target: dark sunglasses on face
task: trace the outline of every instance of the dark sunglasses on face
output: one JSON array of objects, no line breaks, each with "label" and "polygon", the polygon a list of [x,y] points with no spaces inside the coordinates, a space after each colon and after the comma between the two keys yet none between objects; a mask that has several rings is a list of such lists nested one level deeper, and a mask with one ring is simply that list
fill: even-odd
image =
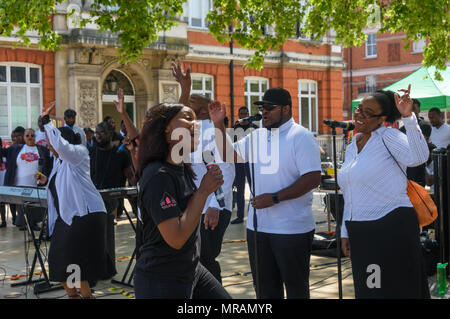
[{"label": "dark sunglasses on face", "polygon": [[268,104],[267,105],[263,105],[258,107],[259,112],[261,112],[262,114],[263,110],[265,110],[270,111],[277,107],[278,107],[278,105],[274,105]]},{"label": "dark sunglasses on face", "polygon": [[26,137],[35,137],[35,134],[28,134],[26,135],[24,136]]},{"label": "dark sunglasses on face", "polygon": [[354,112],[362,115],[366,118],[373,118],[383,116],[385,115],[383,113],[379,114],[371,114],[361,110],[360,106],[359,106],[354,109]]}]

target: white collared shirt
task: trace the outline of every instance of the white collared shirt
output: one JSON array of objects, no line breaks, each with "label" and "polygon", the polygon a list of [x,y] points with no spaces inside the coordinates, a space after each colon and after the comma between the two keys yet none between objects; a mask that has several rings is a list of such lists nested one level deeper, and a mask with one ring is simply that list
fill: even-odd
[{"label": "white collared shirt", "polygon": [[[233,144],[235,150],[246,162],[250,162],[250,171],[251,177],[255,182],[256,196],[266,193],[275,193],[290,186],[303,175],[315,171],[321,171],[320,155],[318,142],[310,131],[298,124],[291,118],[290,120],[271,132],[264,128],[257,129],[237,142]],[[312,211],[313,192],[311,191],[299,197],[284,201],[267,208],[257,210],[258,231],[267,233],[280,234],[298,234],[310,232],[315,228],[315,222]],[[254,208],[250,205],[247,221],[247,228],[254,231],[253,220]],[[251,160],[250,147],[252,135],[253,139],[254,161]],[[254,169],[256,178],[254,178],[251,169],[251,162],[255,162]]]},{"label": "white collared shirt", "polygon": [[[67,224],[71,225],[74,216],[84,216],[89,213],[100,212],[106,212],[103,200],[101,196],[91,181],[90,172],[90,160],[88,151],[85,146],[69,144],[61,135],[60,131],[50,122],[44,126],[50,143],[59,155],[59,158],[54,160],[54,167],[48,179],[50,181],[54,174],[56,173],[55,185],[58,195],[61,219]],[[48,218],[49,220],[49,234],[52,234],[57,217],[58,217],[51,193],[47,185]]]},{"label": "white collared shirt", "polygon": [[[215,156],[215,160],[222,172],[224,183],[221,187],[224,194],[225,208],[231,212],[232,210],[233,199],[232,188],[235,176],[235,168],[233,163],[224,163],[220,158],[220,156],[216,156],[217,153],[214,134],[214,124],[209,120],[204,120],[200,121],[201,129],[200,143],[196,151],[191,154],[191,158],[192,168],[197,177],[194,182],[198,188],[203,177],[207,172],[206,167],[202,160],[202,153],[206,150],[211,150]],[[210,207],[216,208],[222,211],[222,209],[217,201],[214,192],[208,198],[205,204],[202,214],[206,213],[206,210]]]},{"label": "white collared shirt", "polygon": [[[341,237],[348,237],[345,221],[368,221],[380,219],[398,207],[413,207],[406,193],[407,179],[404,173],[407,167],[415,167],[427,161],[429,154],[428,147],[418,124],[414,112],[410,118],[402,118],[406,131],[406,135],[394,128],[387,128],[383,126],[372,132],[371,136],[359,154],[356,142],[362,135],[358,133],[346,150],[345,159],[342,167],[338,173],[338,183],[343,193],[344,201],[344,208]],[[402,168],[402,172],[386,148],[386,146]],[[383,144],[382,137],[386,145]]]}]

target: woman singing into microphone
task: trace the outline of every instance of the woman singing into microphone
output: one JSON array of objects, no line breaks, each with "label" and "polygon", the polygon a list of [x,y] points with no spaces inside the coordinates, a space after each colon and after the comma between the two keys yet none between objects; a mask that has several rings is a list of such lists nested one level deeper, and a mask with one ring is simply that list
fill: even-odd
[{"label": "woman singing into microphone", "polygon": [[[51,237],[51,242],[48,259],[50,273],[49,277],[51,281],[60,282],[65,289],[70,299],[92,299],[90,286],[99,280],[108,279],[115,275],[113,261],[106,251],[106,237],[105,232],[106,218],[105,207],[102,199],[92,182],[90,176],[90,161],[87,148],[81,144],[81,137],[69,128],[65,127],[57,128],[49,121],[48,110],[42,114],[42,119],[49,141],[48,147],[54,156],[54,166],[49,178],[47,193],[49,233]],[[39,174],[35,177],[45,184],[47,180],[46,176]],[[80,290],[81,298],[78,294],[77,288]]]},{"label": "woman singing into microphone", "polygon": [[[351,258],[356,298],[430,298],[425,271],[422,266],[418,219],[407,194],[406,167],[414,167],[427,161],[429,153],[427,144],[421,132],[415,115],[412,111],[413,103],[409,96],[410,85],[401,98],[390,91],[378,91],[363,99],[361,103],[355,110],[355,127],[358,133],[346,150],[345,161],[338,175],[338,182],[343,192],[345,205],[342,227],[342,248],[345,255]],[[384,122],[392,123],[401,117],[406,129],[406,135],[394,128],[385,128]]]},{"label": "woman singing into microphone", "polygon": [[137,299],[162,298],[184,299],[231,298],[220,284],[199,262],[200,246],[199,227],[202,211],[208,196],[224,183],[222,174],[217,165],[204,176],[198,189],[194,185],[192,169],[181,158],[189,158],[189,154],[198,147],[198,137],[194,138],[195,123],[196,115],[191,109],[180,104],[160,104],[150,109],[140,134],[138,156],[139,218],[142,223],[142,229],[134,279],[135,294]]}]

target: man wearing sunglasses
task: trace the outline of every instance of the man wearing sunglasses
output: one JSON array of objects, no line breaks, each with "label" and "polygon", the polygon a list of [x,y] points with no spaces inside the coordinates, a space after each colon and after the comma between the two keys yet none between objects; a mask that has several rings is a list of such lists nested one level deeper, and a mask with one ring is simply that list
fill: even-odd
[{"label": "man wearing sunglasses", "polygon": [[[45,147],[36,144],[35,139],[36,135],[34,130],[30,128],[25,130],[24,135],[24,144],[13,145],[8,148],[1,148],[1,156],[7,158],[6,163],[7,163],[4,184],[6,186],[26,186],[37,187],[35,176],[40,169],[45,176],[49,176],[53,163],[50,157],[49,150]],[[37,223],[42,221],[42,210],[33,208],[30,214],[31,219],[30,223],[33,230],[39,230]],[[18,213],[15,224],[21,230],[25,230],[25,223],[23,206],[19,206]]]},{"label": "man wearing sunglasses", "polygon": [[[312,190],[320,184],[321,167],[319,145],[311,132],[295,122],[292,116],[292,103],[290,93],[283,88],[271,88],[265,92],[262,101],[255,102],[262,113],[263,128],[257,129],[234,144],[226,137],[223,122],[225,115],[225,106],[216,100],[209,105],[210,117],[216,128],[222,130],[222,141],[216,133],[216,145],[224,145],[219,150],[221,155],[233,153],[225,152],[233,147],[234,151],[234,162],[249,162],[252,150],[255,155],[254,172],[255,189],[251,199],[253,209],[249,209],[247,224],[247,237],[250,263],[255,286],[260,299],[283,299],[285,289],[288,299],[299,298],[309,298],[309,273],[311,249],[315,226],[312,210]],[[258,279],[256,275],[255,250],[255,235],[253,221],[255,210],[257,215],[257,229]],[[259,157],[261,153],[270,150],[269,158],[275,169],[268,171],[263,169],[267,166],[266,158]],[[227,162],[233,159],[225,158]]]}]

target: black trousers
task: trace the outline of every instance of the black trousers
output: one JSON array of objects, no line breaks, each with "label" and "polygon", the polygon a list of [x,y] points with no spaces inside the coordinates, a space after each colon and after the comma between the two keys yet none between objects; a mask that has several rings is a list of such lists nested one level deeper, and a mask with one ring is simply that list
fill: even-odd
[{"label": "black trousers", "polygon": [[15,204],[9,204],[10,209],[12,217],[13,224],[15,225],[16,216],[17,210],[17,205]]},{"label": "black trousers", "polygon": [[0,214],[1,222],[2,224],[6,224],[6,208],[5,203],[0,203]]},{"label": "black trousers", "polygon": [[[28,213],[29,218],[30,218],[29,222],[32,227],[37,225],[39,222],[43,221],[43,219],[45,212],[45,208],[35,207],[27,207],[26,209]],[[18,205],[17,217],[15,219],[15,225],[20,227],[26,225],[25,216],[25,209],[23,205]]]},{"label": "black trousers", "polygon": [[116,256],[115,251],[115,236],[114,215],[114,211],[116,207],[117,209],[118,203],[117,199],[113,199],[111,200],[104,201],[107,215],[105,235],[106,237],[106,249],[107,253],[113,261],[114,265],[115,265]]},{"label": "black trousers", "polygon": [[286,289],[288,299],[309,299],[310,295],[309,290],[310,259],[314,230],[310,232],[301,234],[274,234],[257,232],[258,265],[259,279],[257,282],[255,271],[255,248],[254,231],[247,229],[247,235],[249,258],[255,288],[259,282],[260,294],[259,299],[284,299],[284,294],[283,283]]},{"label": "black trousers", "polygon": [[202,215],[200,229],[201,227],[201,247],[200,260],[204,267],[222,284],[221,275],[221,268],[219,262],[215,260],[219,255],[221,251],[223,239],[226,230],[229,224],[231,216],[231,212],[227,210],[222,210],[219,214],[219,221],[217,225],[214,230],[209,229],[205,229],[204,224],[204,215]]},{"label": "black trousers", "polygon": [[235,175],[234,186],[236,186],[236,193],[233,197],[233,208],[235,203],[237,203],[237,217],[243,219],[245,210],[245,183],[246,179],[250,186],[251,184],[251,178],[249,172],[249,163],[235,163]]},{"label": "black trousers", "polygon": [[231,299],[231,297],[223,287],[201,263],[199,263],[196,269],[193,282],[181,282],[172,277],[166,277],[156,274],[149,274],[136,270],[134,277],[134,287],[136,299]]},{"label": "black trousers", "polygon": [[421,252],[418,221],[414,209],[410,207],[399,207],[380,219],[369,221],[345,221],[349,237],[355,295],[355,299],[429,299],[430,297],[425,269]]}]

